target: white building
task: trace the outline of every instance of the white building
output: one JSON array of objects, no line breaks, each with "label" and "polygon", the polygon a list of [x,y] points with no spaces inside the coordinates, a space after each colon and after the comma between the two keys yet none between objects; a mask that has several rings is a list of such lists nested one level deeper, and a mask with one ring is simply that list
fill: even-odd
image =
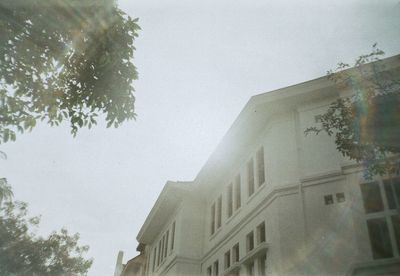
[{"label": "white building", "polygon": [[[135,273],[122,275],[352,275],[400,275],[400,178],[365,180],[360,166],[343,157],[337,150],[333,138],[323,134],[305,136],[304,129],[314,125],[315,116],[324,112],[330,103],[340,96],[334,82],[320,78],[255,96],[250,99],[215,151],[192,182],[167,182],[138,234],[137,239],[143,260]],[[400,70],[400,55],[383,60],[387,70]],[[124,270],[129,270],[129,262]]]}]

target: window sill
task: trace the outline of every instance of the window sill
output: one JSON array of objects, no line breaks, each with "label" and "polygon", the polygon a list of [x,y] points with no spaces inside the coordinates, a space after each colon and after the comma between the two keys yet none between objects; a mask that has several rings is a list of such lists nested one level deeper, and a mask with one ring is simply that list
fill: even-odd
[{"label": "window sill", "polygon": [[225,224],[229,224],[231,220],[233,220],[237,215],[240,211],[241,209],[241,207],[240,207],[236,210],[235,210],[233,214],[228,218],[227,219],[225,223]]},{"label": "window sill", "polygon": [[266,182],[265,182],[261,184],[254,192],[251,196],[249,196],[246,202],[246,204],[249,204],[253,199],[255,197],[259,194],[260,191],[266,187],[266,183],[265,185]]},{"label": "window sill", "polygon": [[209,238],[210,242],[215,236],[217,236],[219,232],[220,232],[222,227],[219,227],[219,228],[215,230],[215,231]]},{"label": "window sill", "polygon": [[244,264],[248,263],[252,261],[257,257],[261,255],[267,251],[269,247],[269,244],[265,242],[258,244],[257,246],[250,251],[247,252],[246,256],[243,257],[240,261],[240,263]]}]

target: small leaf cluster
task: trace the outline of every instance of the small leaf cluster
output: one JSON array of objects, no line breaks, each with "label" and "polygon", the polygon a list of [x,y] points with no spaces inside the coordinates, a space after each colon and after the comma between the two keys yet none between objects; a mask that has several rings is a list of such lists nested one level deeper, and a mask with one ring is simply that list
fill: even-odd
[{"label": "small leaf cluster", "polygon": [[385,65],[378,59],[385,53],[374,45],[372,52],[358,57],[354,64],[354,68],[350,70],[344,70],[352,67],[347,63],[339,63],[337,69],[328,71],[327,78],[334,82],[339,92],[351,91],[351,96],[343,96],[331,103],[326,112],[315,117],[317,125],[305,129],[306,134],[313,133],[318,134],[322,132],[335,137],[335,142],[337,149],[341,154],[366,166],[365,177],[370,180],[374,175],[400,174],[400,164],[396,156],[400,151],[400,79],[398,70],[386,70]]},{"label": "small leaf cluster", "polygon": [[108,127],[112,126],[117,127],[124,122],[135,118],[134,106],[135,100],[132,83],[138,76],[136,68],[133,63],[134,43],[140,29],[137,23],[139,19],[131,19],[110,0],[65,1],[61,0],[3,0],[0,5],[0,143],[16,140],[16,134],[31,130],[36,126],[38,120],[43,120],[52,125],[58,125],[65,120],[69,121],[72,135],[76,135],[79,128],[86,127],[90,128],[95,125],[100,114],[104,114]]}]

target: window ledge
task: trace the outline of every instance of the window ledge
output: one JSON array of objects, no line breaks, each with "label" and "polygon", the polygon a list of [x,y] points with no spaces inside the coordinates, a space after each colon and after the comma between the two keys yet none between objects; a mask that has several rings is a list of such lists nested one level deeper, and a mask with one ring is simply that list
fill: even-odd
[{"label": "window ledge", "polygon": [[257,196],[261,190],[262,190],[266,187],[265,183],[266,183],[265,181],[262,185],[257,188],[251,196],[249,196],[246,202],[246,204],[249,204],[251,200],[252,202],[253,198]]},{"label": "window ledge", "polygon": [[219,227],[219,228],[215,230],[215,231],[209,238],[210,242],[213,238],[214,240],[214,237],[218,235],[218,234],[221,230],[222,226]]},{"label": "window ledge", "polygon": [[227,224],[236,217],[239,212],[240,212],[241,208],[240,207],[236,210],[235,210],[233,214],[226,220],[225,224]]},{"label": "window ledge", "polygon": [[233,272],[241,270],[240,269],[240,264],[241,263],[237,262],[233,264],[228,268],[226,269],[225,270],[223,274],[226,275],[231,275]]},{"label": "window ledge", "polygon": [[245,264],[246,264],[254,260],[255,258],[264,253],[268,250],[269,246],[269,244],[265,242],[263,242],[258,245],[246,254],[240,261],[240,263]]}]

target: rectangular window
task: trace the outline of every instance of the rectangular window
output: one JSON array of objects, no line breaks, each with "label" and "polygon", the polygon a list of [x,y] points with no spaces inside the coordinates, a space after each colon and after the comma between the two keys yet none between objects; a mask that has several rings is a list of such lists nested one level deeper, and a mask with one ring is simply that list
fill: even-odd
[{"label": "rectangular window", "polygon": [[345,195],[342,191],[341,193],[336,193],[336,200],[339,204],[340,203],[345,201]]},{"label": "rectangular window", "polygon": [[333,196],[331,195],[325,195],[324,197],[325,205],[329,205],[334,203],[333,200]]},{"label": "rectangular window", "polygon": [[153,256],[153,263],[152,270],[154,273],[155,267],[157,254],[157,250],[155,246]]},{"label": "rectangular window", "polygon": [[266,275],[266,254],[262,254],[264,255],[261,255],[261,257],[259,257],[259,268],[258,272],[259,270],[259,275],[264,275],[262,276]]},{"label": "rectangular window", "polygon": [[250,276],[257,276],[259,275],[255,275],[254,266],[254,261],[253,261],[248,264],[247,265],[247,275]]},{"label": "rectangular window", "polygon": [[257,170],[258,182],[258,186],[261,186],[265,181],[265,174],[264,157],[264,149],[262,146],[258,151],[256,155],[257,161]]},{"label": "rectangular window", "polygon": [[378,182],[371,182],[373,183],[368,183],[360,185],[364,204],[365,212],[368,213],[378,212],[383,211],[383,203],[381,193]]},{"label": "rectangular window", "polygon": [[231,258],[230,251],[227,251],[224,256],[225,269],[229,268],[231,265]]},{"label": "rectangular window", "polygon": [[252,230],[249,234],[247,234],[246,238],[247,252],[248,252],[254,249],[254,234]]},{"label": "rectangular window", "polygon": [[385,218],[378,218],[372,219],[367,220],[367,224],[371,245],[374,260],[375,259],[389,258],[393,257],[392,247],[391,244],[389,234],[388,226]]},{"label": "rectangular window", "polygon": [[219,274],[219,264],[218,260],[216,261],[215,261],[213,266],[214,268],[214,276],[218,276]]},{"label": "rectangular window", "polygon": [[239,261],[239,243],[237,243],[232,249],[232,263],[240,262]]},{"label": "rectangular window", "polygon": [[217,229],[221,227],[222,217],[221,219],[222,209],[222,197],[221,195],[218,199],[217,204]]},{"label": "rectangular window", "polygon": [[165,234],[162,238],[162,242],[161,247],[162,245],[161,250],[161,262],[163,261],[164,257],[165,242]]},{"label": "rectangular window", "polygon": [[161,255],[162,248],[161,245],[162,241],[160,239],[158,247],[158,251],[157,266],[158,266],[160,265],[162,253]]},{"label": "rectangular window", "polygon": [[391,209],[395,209],[399,207],[400,207],[400,178],[395,178],[395,179],[383,181],[384,191],[385,189],[386,196],[388,203],[388,208]]},{"label": "rectangular window", "polygon": [[235,210],[236,210],[241,207],[241,181],[240,174],[236,176],[235,183]]},{"label": "rectangular window", "polygon": [[254,192],[254,163],[252,158],[248,163],[247,169],[248,181],[248,196],[251,196]]},{"label": "rectangular window", "polygon": [[394,232],[395,240],[396,238],[397,247],[400,251],[400,215],[393,215],[392,217],[391,215],[392,223]]},{"label": "rectangular window", "polygon": [[233,210],[233,187],[232,183],[228,185],[227,194],[227,216],[228,218],[232,216]]},{"label": "rectangular window", "polygon": [[265,237],[265,222],[261,223],[258,227],[257,225],[257,243],[259,244],[265,242],[266,238]]},{"label": "rectangular window", "polygon": [[211,231],[211,235],[213,235],[215,231],[215,203],[213,203],[211,207],[211,229],[210,229]]},{"label": "rectangular window", "polygon": [[212,268],[210,265],[207,269],[207,276],[212,276]]},{"label": "rectangular window", "polygon": [[166,233],[166,237],[165,248],[164,257],[166,257],[168,252],[168,247],[169,235],[169,231],[168,229]]},{"label": "rectangular window", "polygon": [[171,252],[174,248],[174,244],[175,234],[175,220],[172,225],[171,238]]}]

